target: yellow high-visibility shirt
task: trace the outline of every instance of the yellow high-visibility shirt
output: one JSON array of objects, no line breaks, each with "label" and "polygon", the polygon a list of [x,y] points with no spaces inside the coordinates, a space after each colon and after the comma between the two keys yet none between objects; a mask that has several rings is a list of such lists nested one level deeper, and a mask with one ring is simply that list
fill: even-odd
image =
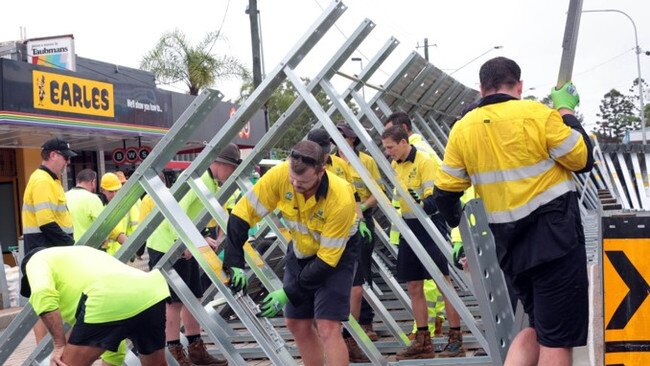
[{"label": "yellow high-visibility shirt", "polygon": [[82,294],[86,295],[84,323],[94,324],[122,320],[136,315],[169,296],[169,290],[166,282],[160,271],[145,272],[127,265],[104,252],[87,246],[50,247],[34,254],[27,264],[26,270],[31,290],[29,301],[37,315],[59,309],[63,320],[70,325],[75,325],[77,307]]},{"label": "yellow high-visibility shirt", "polygon": [[301,194],[295,192],[289,180],[289,162],[284,162],[272,168],[254,185],[252,190],[246,193],[235,206],[232,213],[248,223],[250,228],[265,216],[277,208],[281,211],[284,221],[289,228],[293,242],[294,253],[298,259],[308,258],[317,255],[322,261],[335,268],[346,248],[347,241],[357,232],[358,217],[356,217],[353,187],[344,180],[327,171],[324,176],[316,194],[308,199]]},{"label": "yellow high-visibility shirt", "polygon": [[477,193],[484,201],[490,223],[504,223],[516,221],[527,216],[539,207],[568,192],[576,190],[570,173],[586,167],[588,149],[580,133],[566,125],[558,112],[538,102],[525,100],[511,100],[504,102],[482,106],[467,113],[452,129],[446,149],[443,164],[436,177],[436,186],[444,191],[461,192],[473,184]]},{"label": "yellow high-visibility shirt", "polygon": [[[71,215],[74,229],[74,238],[77,242],[90,227],[100,214],[104,208],[100,198],[95,194],[81,187],[74,187],[65,193],[67,201],[67,206]],[[120,233],[122,232],[118,226],[109,234],[109,239],[116,240]]]},{"label": "yellow high-visibility shirt", "polygon": [[[434,166],[433,159],[427,154],[422,152],[414,147],[412,147],[405,161],[400,161],[392,160],[391,165],[402,187],[406,190],[410,189],[414,191],[423,199],[433,194],[434,180]],[[406,204],[405,198],[400,196],[399,201],[402,217],[406,219],[414,219],[416,217],[407,203]]]},{"label": "yellow high-visibility shirt", "polygon": [[[369,155],[359,151],[358,156],[364,166],[368,171],[379,187],[383,190],[384,186],[383,181],[381,176],[377,165],[373,158]],[[348,168],[350,172],[351,176],[351,180],[356,190],[359,195],[362,202],[372,195],[371,191],[368,188],[361,178],[359,174],[348,161]]]},{"label": "yellow high-visibility shirt", "polygon": [[53,173],[46,171],[43,166],[33,172],[30,177],[24,192],[22,212],[22,221],[25,244],[25,248],[33,248],[37,246],[50,246],[72,244],[72,239],[68,242],[54,243],[50,242],[49,238],[45,237],[40,228],[41,226],[52,223],[57,224],[63,232],[72,236],[73,232],[73,225],[72,218],[67,208],[66,196],[60,181],[53,177]]}]

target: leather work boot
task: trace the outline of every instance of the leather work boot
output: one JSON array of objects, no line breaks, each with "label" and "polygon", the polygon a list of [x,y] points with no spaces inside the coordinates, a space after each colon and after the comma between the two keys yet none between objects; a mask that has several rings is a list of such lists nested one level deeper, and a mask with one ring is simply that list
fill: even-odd
[{"label": "leather work boot", "polygon": [[367,357],[359,347],[356,341],[351,337],[347,338],[343,338],[347,347],[349,356],[349,362],[354,363],[366,363],[371,361]]},{"label": "leather work boot", "polygon": [[198,366],[223,366],[228,365],[228,361],[224,359],[222,360],[216,358],[210,355],[207,350],[205,345],[201,339],[198,339],[188,345],[188,350],[189,360],[194,364]]},{"label": "leather work boot", "polygon": [[428,330],[418,330],[415,334],[415,338],[409,346],[400,352],[396,356],[396,360],[421,359],[435,358],[435,353],[432,346],[430,334]]},{"label": "leather work boot", "polygon": [[447,345],[445,346],[443,350],[438,356],[443,358],[454,357],[465,357],[465,351],[463,348],[463,343],[462,332],[458,330],[449,330],[448,341]]},{"label": "leather work boot", "polygon": [[408,338],[410,341],[414,341],[416,337],[416,332],[412,332],[408,334]]},{"label": "leather work boot", "polygon": [[177,345],[170,346],[170,345],[167,346],[169,351],[173,357],[178,363],[181,366],[197,366],[191,362],[190,361],[187,357],[187,355],[183,346],[183,345],[179,344]]},{"label": "leather work boot", "polygon": [[373,342],[378,340],[379,338],[376,332],[374,331],[372,323],[368,324],[365,324],[361,325],[361,327],[365,332],[366,334]]}]

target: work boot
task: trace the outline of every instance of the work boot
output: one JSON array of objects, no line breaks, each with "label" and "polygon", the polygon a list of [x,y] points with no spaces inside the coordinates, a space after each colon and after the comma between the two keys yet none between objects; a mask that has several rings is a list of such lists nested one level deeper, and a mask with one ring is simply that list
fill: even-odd
[{"label": "work boot", "polygon": [[426,359],[435,357],[435,353],[432,346],[430,334],[428,330],[418,330],[415,334],[415,338],[412,342],[408,347],[397,354],[395,358],[399,361],[401,360],[416,359]]},{"label": "work boot", "polygon": [[437,356],[444,358],[453,357],[465,357],[465,350],[463,349],[463,345],[462,332],[459,330],[453,330],[449,329],[448,342],[441,353]]},{"label": "work boot", "polygon": [[376,332],[374,331],[372,322],[369,324],[362,324],[361,327],[365,332],[366,334],[373,342],[378,340],[379,338]]},{"label": "work boot", "polygon": [[414,341],[416,338],[416,332],[412,332],[408,334],[408,338],[410,341]]},{"label": "work boot", "polygon": [[354,363],[367,363],[371,361],[367,357],[359,347],[356,341],[351,337],[347,338],[343,338],[347,347],[349,356],[349,362]]},{"label": "work boot", "polygon": [[167,346],[170,353],[180,366],[197,366],[191,362],[188,358],[184,348],[182,344],[178,344],[176,345],[169,345]]},{"label": "work boot", "polygon": [[216,358],[210,355],[206,348],[205,344],[203,342],[200,338],[193,342],[188,345],[188,349],[189,359],[192,363],[198,366],[223,366],[228,365],[228,361],[224,359],[222,360]]}]

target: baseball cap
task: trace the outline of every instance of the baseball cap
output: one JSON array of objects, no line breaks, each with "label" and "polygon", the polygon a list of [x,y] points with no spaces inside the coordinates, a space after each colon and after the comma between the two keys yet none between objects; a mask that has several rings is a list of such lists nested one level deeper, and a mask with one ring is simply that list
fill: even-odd
[{"label": "baseball cap", "polygon": [[232,165],[236,167],[241,163],[241,155],[240,150],[237,145],[233,143],[229,143],[217,156],[214,161]]},{"label": "baseball cap", "polygon": [[324,154],[328,154],[331,150],[331,143],[329,135],[325,129],[320,128],[318,129],[311,130],[307,136],[307,140],[314,142],[321,146]]},{"label": "baseball cap", "polygon": [[118,190],[122,187],[122,183],[120,181],[118,177],[115,173],[106,173],[102,176],[100,185],[102,189],[104,189],[108,191],[114,191]]},{"label": "baseball cap", "polygon": [[124,184],[127,180],[127,179],[124,172],[122,171],[116,171],[115,174],[118,178],[120,182],[120,183]]},{"label": "baseball cap", "polygon": [[77,156],[75,152],[71,150],[68,142],[64,140],[57,138],[52,138],[54,139],[47,140],[41,147],[43,151],[58,151],[68,159]]},{"label": "baseball cap", "polygon": [[32,250],[26,254],[21,263],[21,272],[22,276],[21,278],[20,295],[24,297],[29,298],[31,294],[31,288],[28,279],[26,271],[26,266],[28,262],[32,257],[36,253],[47,248],[43,247],[37,247]]}]

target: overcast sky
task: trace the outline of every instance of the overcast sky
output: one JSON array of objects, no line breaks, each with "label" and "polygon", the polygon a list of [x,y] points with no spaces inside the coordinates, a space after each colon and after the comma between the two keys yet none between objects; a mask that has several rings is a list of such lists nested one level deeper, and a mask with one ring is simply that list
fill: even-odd
[{"label": "overcast sky", "polygon": [[[433,47],[429,48],[430,61],[438,67],[451,72],[496,46],[504,47],[489,52],[455,73],[454,77],[469,87],[478,88],[478,68],[489,58],[502,55],[516,60],[522,68],[525,93],[544,97],[557,81],[568,0],[529,1],[513,0],[486,1],[482,0],[439,1],[435,0],[347,0],[348,9],[309,58],[305,59],[298,69],[300,75],[311,77],[366,17],[378,25],[362,45],[357,55],[367,61],[393,35],[401,44],[372,79],[371,83],[382,84],[426,36]],[[179,28],[194,42],[200,41],[206,33],[221,28],[226,40],[215,45],[215,52],[234,55],[246,64],[251,65],[249,20],[245,12],[249,0],[225,0],[172,2],[115,0],[91,5],[81,1],[51,1],[34,0],[27,2],[12,1],[3,4],[4,19],[0,24],[0,41],[17,40],[20,35],[19,26],[26,27],[28,38],[68,34],[74,34],[76,53],[80,56],[137,68],[144,53],[152,48],[163,32]],[[626,94],[637,74],[634,35],[631,22],[620,13],[590,13],[582,15],[573,79],[581,95],[581,111],[590,125],[594,122],[602,96],[613,87]],[[265,67],[270,72],[309,28],[330,2],[325,0],[258,0],[261,20]],[[638,27],[639,44],[643,51],[650,50],[650,0],[584,0],[583,9],[619,9],[630,15]],[[238,81],[215,86],[226,95],[226,99],[235,99],[238,94]],[[641,54],[641,75],[650,80],[650,57]],[[342,70],[351,74],[359,71],[359,62],[349,61]]]}]

